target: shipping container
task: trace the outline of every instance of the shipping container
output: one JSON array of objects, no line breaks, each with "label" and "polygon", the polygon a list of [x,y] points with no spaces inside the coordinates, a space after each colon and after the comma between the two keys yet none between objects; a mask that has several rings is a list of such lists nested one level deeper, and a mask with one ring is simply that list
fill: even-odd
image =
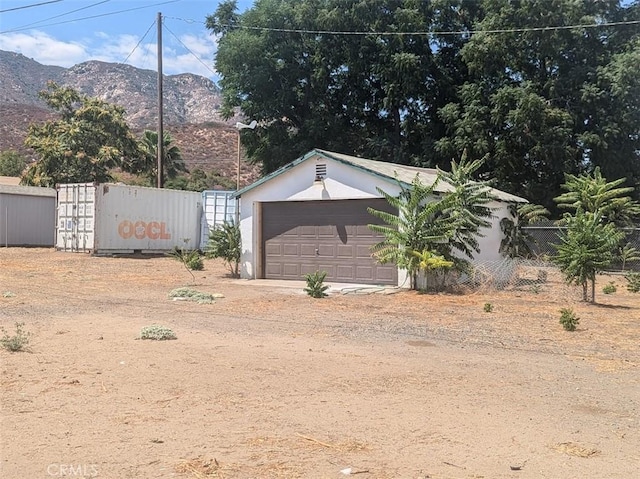
[{"label": "shipping container", "polygon": [[56,246],[58,250],[99,254],[130,253],[156,253],[168,251],[176,247],[188,249],[199,249],[200,223],[202,211],[202,195],[197,192],[142,187],[117,184],[102,184],[84,183],[80,184],[64,184],[58,186],[57,227]]},{"label": "shipping container", "polygon": [[233,196],[234,191],[227,191],[207,190],[202,193],[203,212],[202,214],[200,246],[204,249],[207,245],[210,231],[216,227],[225,223],[235,221],[235,216],[238,210],[237,201]]},{"label": "shipping container", "polygon": [[56,201],[56,189],[49,188],[9,185],[0,184],[0,243],[4,246],[41,246],[52,247],[55,243]]}]

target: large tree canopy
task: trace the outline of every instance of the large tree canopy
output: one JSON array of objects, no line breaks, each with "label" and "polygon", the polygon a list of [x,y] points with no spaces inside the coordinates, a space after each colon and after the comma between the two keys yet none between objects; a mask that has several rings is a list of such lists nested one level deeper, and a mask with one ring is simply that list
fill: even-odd
[{"label": "large tree canopy", "polygon": [[39,94],[48,105],[60,113],[60,119],[48,121],[41,125],[30,125],[25,144],[31,147],[40,155],[40,159],[29,167],[23,178],[23,183],[38,186],[54,186],[58,183],[91,182],[102,182],[111,180],[110,169],[117,167],[132,171],[132,166],[140,154],[137,143],[124,118],[124,109],[101,100],[83,95],[69,87],[61,87],[51,81],[46,90]]},{"label": "large tree canopy", "polygon": [[[268,172],[315,147],[387,161],[424,166],[446,166],[466,149],[471,157],[485,158],[484,170],[497,180],[496,186],[551,208],[566,174],[579,174],[599,166],[609,178],[627,177],[629,184],[640,182],[640,75],[636,74],[640,53],[640,27],[627,21],[640,20],[640,2],[622,5],[620,1],[581,2],[566,0],[513,1],[484,0],[258,0],[251,9],[239,14],[234,0],[226,0],[207,20],[207,27],[220,38],[216,66],[220,73],[226,113],[230,115],[238,108],[248,118],[258,120],[261,127],[242,137],[249,157]],[[574,25],[614,23],[593,28]]]}]

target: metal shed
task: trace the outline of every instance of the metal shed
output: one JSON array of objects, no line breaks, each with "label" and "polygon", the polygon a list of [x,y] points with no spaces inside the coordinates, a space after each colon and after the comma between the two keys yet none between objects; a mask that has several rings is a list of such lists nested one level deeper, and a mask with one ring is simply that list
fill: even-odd
[{"label": "metal shed", "polygon": [[49,188],[9,185],[0,184],[0,244],[4,246],[55,246],[56,199],[56,189]]}]

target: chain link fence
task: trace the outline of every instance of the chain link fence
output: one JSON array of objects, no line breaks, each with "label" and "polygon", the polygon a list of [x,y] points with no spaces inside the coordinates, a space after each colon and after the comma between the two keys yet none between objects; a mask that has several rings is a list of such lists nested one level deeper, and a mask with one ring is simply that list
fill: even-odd
[{"label": "chain link fence", "polygon": [[481,294],[493,291],[508,291],[526,293],[545,294],[545,297],[554,297],[559,300],[566,299],[579,299],[582,293],[580,288],[566,283],[562,274],[558,267],[543,259],[504,258],[498,261],[486,262],[473,262],[471,271],[460,276],[457,282],[459,286]]},{"label": "chain link fence", "polygon": [[[518,292],[541,293],[559,300],[568,299],[581,299],[582,289],[574,285],[566,284],[563,274],[558,267],[551,262],[550,258],[558,253],[553,245],[561,244],[560,237],[566,228],[558,226],[553,220],[522,228],[530,238],[529,245],[533,257],[528,259],[520,258],[505,258],[494,261],[484,261],[472,260],[469,271],[464,273],[448,272],[431,274],[426,278],[420,275],[417,285],[419,289],[429,289],[442,290],[447,289],[462,290],[466,293],[482,293],[500,290]],[[618,257],[605,272],[616,274],[632,271],[640,272],[640,258],[623,261]],[[623,228],[626,235],[622,245],[627,244],[636,250],[635,257],[640,256],[640,228]]]},{"label": "chain link fence", "polygon": [[[560,236],[566,228],[557,225],[552,221],[546,221],[522,229],[532,238],[529,244],[535,258],[542,258],[556,254],[556,250],[553,245],[560,243]],[[612,271],[640,271],[640,260],[636,259],[629,261],[624,261],[618,257],[607,270]],[[626,236],[622,244],[628,244],[638,252],[635,256],[640,255],[640,228],[622,228]]]},{"label": "chain link fence", "polygon": [[445,290],[467,294],[483,294],[495,291],[507,291],[527,293],[543,293],[547,297],[553,297],[559,300],[568,299],[580,299],[582,293],[580,288],[565,283],[564,278],[560,270],[546,259],[505,258],[495,261],[472,261],[468,272],[460,273],[450,271],[432,274],[427,278],[426,283],[424,277],[418,277],[418,289]]}]

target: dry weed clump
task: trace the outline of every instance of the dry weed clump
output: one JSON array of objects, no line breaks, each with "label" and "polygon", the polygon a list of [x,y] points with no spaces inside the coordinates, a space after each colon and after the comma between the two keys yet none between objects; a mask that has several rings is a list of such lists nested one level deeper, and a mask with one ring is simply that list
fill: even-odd
[{"label": "dry weed clump", "polygon": [[566,442],[562,443],[558,443],[551,446],[553,450],[569,455],[578,457],[587,458],[592,457],[598,455],[601,451],[597,449],[593,448],[586,447],[576,443],[570,442]]},{"label": "dry weed clump", "polygon": [[215,478],[223,478],[224,476],[221,465],[215,458],[209,459],[199,457],[180,463],[175,468],[175,472],[183,474],[189,474],[193,477],[198,479]]}]

